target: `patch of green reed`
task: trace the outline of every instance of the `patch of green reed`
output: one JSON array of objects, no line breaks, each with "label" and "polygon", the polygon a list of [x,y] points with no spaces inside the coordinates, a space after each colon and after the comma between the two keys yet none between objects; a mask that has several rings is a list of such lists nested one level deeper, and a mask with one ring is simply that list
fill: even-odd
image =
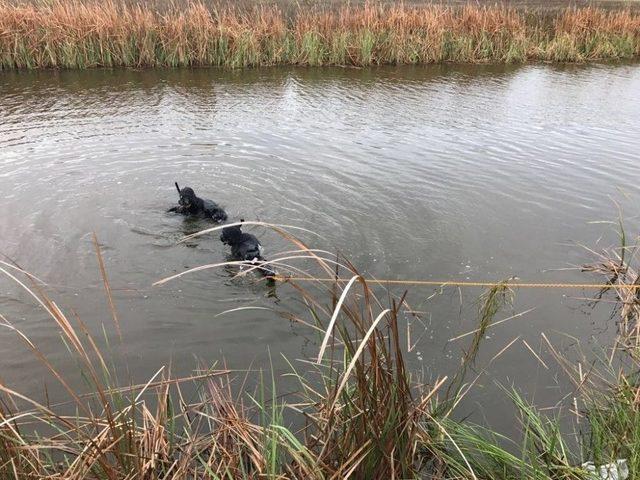
[{"label": "patch of green reed", "polygon": [[572,450],[566,441],[561,429],[560,419],[555,416],[542,415],[539,411],[520,396],[514,389],[509,395],[519,411],[523,434],[522,447],[523,459],[530,467],[536,476],[557,480],[587,480],[588,474],[579,466],[579,458],[572,456]]},{"label": "patch of green reed", "polygon": [[349,34],[342,32],[333,36],[330,42],[327,63],[333,65],[345,65],[349,63],[349,55],[348,51],[349,47]]},{"label": "patch of green reed", "polygon": [[584,440],[583,449],[596,464],[614,463],[616,459],[623,458],[627,460],[630,471],[636,475],[640,472],[640,453],[638,449],[640,442],[640,416],[637,405],[637,386],[630,388],[622,387],[612,395],[604,397],[586,407],[584,414],[587,420],[589,428]]},{"label": "patch of green reed", "polygon": [[525,461],[518,455],[511,452],[518,452],[519,447],[515,441],[500,435],[486,428],[447,419],[442,422],[443,428],[449,435],[441,435],[438,441],[433,443],[431,447],[438,452],[438,457],[441,461],[440,470],[451,478],[471,478],[471,472],[478,478],[486,479],[493,478],[511,480],[526,478],[537,480],[535,473]]},{"label": "patch of green reed", "polygon": [[[328,64],[328,59],[327,58],[330,46],[326,44],[320,33],[315,31],[311,31],[303,34],[301,42],[299,56],[301,65],[322,66]],[[344,55],[345,51],[340,53]]]},{"label": "patch of green reed", "polygon": [[376,47],[377,39],[375,35],[370,30],[364,29],[366,30],[361,31],[359,40],[360,50],[359,54],[360,58],[360,63],[363,65],[370,65],[375,64],[378,60],[374,58],[373,52]]}]

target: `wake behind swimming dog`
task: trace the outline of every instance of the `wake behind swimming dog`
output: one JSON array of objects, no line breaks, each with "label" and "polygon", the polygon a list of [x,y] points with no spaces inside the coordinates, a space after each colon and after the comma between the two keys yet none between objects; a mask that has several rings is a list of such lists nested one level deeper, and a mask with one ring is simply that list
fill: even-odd
[{"label": "wake behind swimming dog", "polygon": [[227,220],[227,215],[224,209],[215,202],[211,200],[198,197],[192,188],[188,187],[179,188],[177,181],[175,184],[179,194],[179,205],[171,208],[168,212],[174,212],[186,215],[201,216],[212,219],[215,223],[220,223]]}]

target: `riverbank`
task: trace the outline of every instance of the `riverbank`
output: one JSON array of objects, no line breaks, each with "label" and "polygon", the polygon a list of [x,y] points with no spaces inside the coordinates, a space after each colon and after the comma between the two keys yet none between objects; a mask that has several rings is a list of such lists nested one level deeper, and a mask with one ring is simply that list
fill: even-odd
[{"label": "riverbank", "polygon": [[368,5],[327,9],[301,6],[285,13],[278,6],[240,7],[213,7],[192,3],[170,7],[161,13],[152,6],[58,0],[32,5],[18,5],[0,0],[0,69],[127,67],[140,68],[159,67],[214,66],[230,68],[282,65],[325,65],[356,66],[453,62],[471,63],[578,62],[636,58],[640,53],[640,13],[630,10],[583,8],[552,11],[518,9],[504,6]]},{"label": "riverbank", "polygon": [[[67,374],[57,370],[43,351],[20,331],[20,326],[2,317],[2,326],[24,343],[68,394],[63,403],[30,399],[0,383],[0,472],[3,478],[51,478],[82,479],[115,478],[175,479],[190,478],[225,479],[283,478],[323,480],[333,478],[375,479],[425,478],[446,479],[594,480],[589,464],[618,466],[636,479],[640,466],[637,370],[640,366],[637,329],[640,303],[630,285],[637,285],[638,273],[635,257],[623,255],[628,245],[603,251],[586,270],[607,281],[620,307],[619,335],[613,346],[602,350],[602,359],[579,359],[575,363],[561,353],[543,333],[544,348],[555,363],[546,364],[537,351],[525,344],[544,367],[557,369],[568,392],[563,403],[544,413],[514,387],[504,386],[506,396],[514,403],[522,436],[512,440],[458,417],[456,408],[489,367],[476,364],[476,357],[488,330],[497,325],[496,317],[515,294],[506,282],[498,283],[480,296],[477,328],[468,334],[470,340],[455,375],[424,382],[407,370],[403,320],[409,307],[405,296],[377,295],[375,284],[358,275],[346,260],[308,248],[289,233],[282,232],[300,250],[276,261],[281,269],[289,270],[283,260],[312,257],[323,276],[336,270],[352,281],[327,286],[321,282],[290,282],[308,308],[308,320],[282,312],[283,317],[316,332],[318,349],[313,358],[290,363],[290,376],[300,384],[297,394],[279,395],[279,378],[259,372],[255,389],[247,389],[249,372],[238,372],[213,365],[200,365],[189,378],[176,378],[162,365],[145,383],[122,385],[108,352],[123,340],[97,238],[94,242],[113,320],[96,335],[78,318],[68,318],[31,275],[4,261],[0,271],[22,278],[21,286],[40,304],[57,327],[65,348],[75,357],[90,393],[74,390]],[[502,347],[490,364],[518,342],[519,336]],[[240,377],[240,394],[232,384],[232,377]],[[156,282],[159,286],[189,271]],[[571,418],[573,431],[562,427]]]}]

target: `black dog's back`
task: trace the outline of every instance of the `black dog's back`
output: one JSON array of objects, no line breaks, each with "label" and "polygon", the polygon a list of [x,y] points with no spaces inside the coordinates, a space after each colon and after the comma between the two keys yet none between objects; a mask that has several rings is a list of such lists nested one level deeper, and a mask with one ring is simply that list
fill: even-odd
[{"label": "black dog's back", "polygon": [[259,260],[262,259],[262,253],[263,249],[257,238],[251,234],[243,232],[239,242],[235,244],[231,245],[232,249],[232,254],[237,257],[247,261],[251,261],[255,259]]},{"label": "black dog's back", "polygon": [[202,199],[203,205],[203,211],[205,215],[211,218],[216,222],[221,222],[226,221],[228,217],[226,212],[216,203],[211,200],[207,199]]},{"label": "black dog's back", "polygon": [[[232,256],[237,259],[259,265],[266,262],[262,255],[263,249],[258,239],[254,235],[247,233],[241,231],[241,225],[234,225],[236,226],[225,227],[221,233],[220,240],[231,247]],[[258,270],[264,275],[268,277],[273,277],[277,273],[269,265],[259,266]]]},{"label": "black dog's back", "polygon": [[262,247],[258,239],[253,235],[248,233],[242,232],[240,225],[231,226],[223,228],[220,239],[223,243],[229,245],[231,248],[233,256],[241,260],[250,261],[257,259],[261,259],[262,255]]}]

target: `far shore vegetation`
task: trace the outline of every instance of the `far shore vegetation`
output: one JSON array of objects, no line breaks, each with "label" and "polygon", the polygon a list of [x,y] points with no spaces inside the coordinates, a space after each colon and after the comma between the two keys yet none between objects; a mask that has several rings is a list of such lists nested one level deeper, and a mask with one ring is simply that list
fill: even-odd
[{"label": "far shore vegetation", "polygon": [[[516,338],[504,344],[492,363],[507,349],[527,347],[546,369],[555,369],[567,397],[556,409],[539,408],[513,385],[503,385],[504,395],[514,404],[521,435],[507,439],[484,425],[473,424],[458,413],[459,402],[474,388],[488,365],[476,365],[476,357],[488,329],[496,328],[514,293],[508,282],[497,283],[480,297],[477,328],[469,333],[457,375],[423,380],[405,365],[407,297],[381,292],[376,283],[360,276],[346,259],[306,247],[301,241],[278,229],[298,250],[274,261],[281,272],[302,275],[301,265],[312,257],[316,274],[324,278],[337,274],[349,282],[323,283],[310,276],[307,282],[288,280],[307,310],[304,315],[280,312],[285,319],[300,324],[318,339],[312,358],[290,361],[289,377],[297,381],[298,393],[282,395],[279,378],[270,373],[253,372],[256,381],[247,383],[245,374],[228,369],[224,363],[199,365],[189,377],[174,377],[168,366],[160,366],[144,380],[122,382],[112,364],[111,345],[124,341],[97,239],[95,247],[111,313],[106,312],[102,333],[93,331],[77,316],[67,316],[47,294],[45,285],[13,263],[0,261],[0,271],[48,314],[60,333],[61,345],[76,359],[86,384],[82,390],[71,387],[78,372],[60,372],[44,351],[21,330],[20,323],[0,315],[2,332],[24,342],[25,354],[34,354],[65,394],[63,401],[23,396],[15,387],[0,381],[0,478],[13,479],[248,479],[331,479],[598,480],[594,467],[629,469],[631,480],[640,476],[640,342],[639,329],[640,301],[635,287],[639,282],[636,248],[621,234],[622,244],[601,252],[589,251],[594,261],[583,269],[608,288],[602,299],[614,306],[619,334],[612,345],[602,345],[601,354],[570,357],[542,332],[540,350]],[[176,281],[187,271],[156,283]]]},{"label": "far shore vegetation", "polygon": [[253,5],[249,2],[212,4],[189,0],[164,4],[85,0],[40,0],[24,3],[0,0],[0,69],[124,67],[142,68],[157,67],[217,66],[231,68],[281,65],[322,66],[366,66],[388,64],[422,64],[448,62],[482,63],[581,62],[637,58],[640,54],[640,10],[633,8],[604,8],[594,7],[550,9],[532,9],[476,4],[463,5],[364,3],[320,6],[316,4]]}]

